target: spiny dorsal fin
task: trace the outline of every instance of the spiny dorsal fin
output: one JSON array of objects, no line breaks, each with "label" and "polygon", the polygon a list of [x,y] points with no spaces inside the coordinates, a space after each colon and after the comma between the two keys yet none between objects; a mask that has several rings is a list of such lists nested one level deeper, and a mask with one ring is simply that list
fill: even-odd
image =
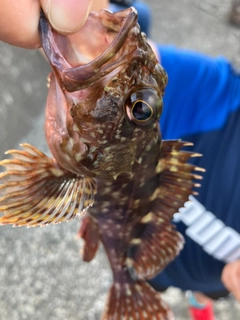
[{"label": "spiny dorsal fin", "polygon": [[94,180],[90,178],[86,178],[75,175],[60,168],[54,159],[48,157],[43,153],[34,147],[28,144],[22,144],[23,150],[11,150],[6,153],[13,156],[13,158],[0,161],[0,165],[5,167],[6,171],[0,174],[0,208],[0,212],[4,212],[4,216],[0,217],[0,225],[9,224],[16,226],[26,226],[30,227],[37,226],[43,226],[52,223],[58,223],[69,220],[78,215],[82,214],[93,202],[96,191],[96,185]]},{"label": "spiny dorsal fin", "polygon": [[195,173],[197,171],[204,172],[205,170],[194,165],[187,163],[190,158],[202,156],[199,154],[185,151],[181,151],[181,147],[192,145],[191,143],[180,141],[182,140],[170,140],[168,141],[163,141],[162,144],[160,158],[156,170],[156,174],[159,174],[159,186],[155,191],[151,198],[154,203],[155,210],[154,211],[158,216],[167,218],[171,220],[173,216],[184,204],[188,199],[191,194],[196,194],[193,190],[194,187],[198,187],[201,185],[194,180],[202,179],[202,176]]}]

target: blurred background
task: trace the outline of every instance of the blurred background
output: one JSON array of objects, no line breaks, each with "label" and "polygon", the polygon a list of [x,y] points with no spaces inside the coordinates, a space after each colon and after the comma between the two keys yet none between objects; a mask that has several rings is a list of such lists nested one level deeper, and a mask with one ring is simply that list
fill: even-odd
[{"label": "blurred background", "polygon": [[[82,262],[79,252],[82,243],[76,237],[80,222],[76,220],[60,225],[31,229],[5,226],[0,228],[0,320],[99,320],[101,314],[107,291],[111,283],[111,272],[102,249],[94,260],[88,264]],[[0,42],[0,158],[2,159],[6,150],[18,147],[19,143],[28,142],[39,148],[44,152],[48,152],[44,136],[44,119],[45,103],[47,94],[46,81],[50,68],[38,52],[14,48]],[[220,1],[216,0],[147,0],[152,10],[153,18],[151,32],[151,38],[159,43],[170,44],[199,51],[213,56],[222,55],[228,57],[238,69],[240,65],[240,29],[232,26],[228,22],[231,0]],[[177,290],[171,288],[162,296],[170,304],[178,320],[189,319],[184,295]],[[240,318],[240,305],[231,298],[215,304],[216,315],[218,320],[234,320]]]}]

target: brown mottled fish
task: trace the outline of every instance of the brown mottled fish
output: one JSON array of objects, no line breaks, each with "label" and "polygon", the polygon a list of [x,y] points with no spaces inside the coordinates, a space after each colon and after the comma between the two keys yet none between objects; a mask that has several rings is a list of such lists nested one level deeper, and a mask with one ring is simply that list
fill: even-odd
[{"label": "brown mottled fish", "polygon": [[114,282],[111,288],[102,320],[148,320],[173,319],[172,313],[160,298],[160,294],[153,289],[146,281],[164,268],[178,253],[183,245],[183,239],[170,223],[173,215],[187,200],[194,185],[193,180],[199,176],[193,173],[197,168],[187,162],[194,154],[179,150],[187,144],[180,141],[161,141],[159,121],[162,110],[162,99],[167,81],[166,73],[159,64],[144,35],[140,32],[135,9],[131,8],[115,14],[104,10],[98,13],[91,13],[86,23],[80,31],[70,36],[62,36],[55,32],[48,23],[43,14],[40,19],[40,33],[44,51],[53,71],[50,77],[50,84],[47,102],[45,131],[48,144],[54,158],[49,158],[30,144],[22,144],[23,150],[11,150],[7,152],[12,158],[0,162],[7,170],[1,174],[0,197],[0,209],[4,214],[0,219],[0,224],[12,224],[16,226],[42,226],[69,220],[86,212],[79,234],[85,241],[83,252],[83,259],[88,262],[94,257],[100,242],[104,245],[113,273]]}]

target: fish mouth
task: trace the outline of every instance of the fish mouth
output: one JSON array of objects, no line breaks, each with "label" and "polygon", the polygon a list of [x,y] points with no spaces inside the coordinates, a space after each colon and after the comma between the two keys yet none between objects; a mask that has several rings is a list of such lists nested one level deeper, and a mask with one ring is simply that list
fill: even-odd
[{"label": "fish mouth", "polygon": [[100,79],[101,79],[120,66],[126,63],[128,57],[124,54],[124,50],[121,50],[130,31],[134,33],[133,28],[136,27],[139,29],[137,22],[137,12],[133,7],[116,13],[105,10],[98,12],[91,12],[83,27],[77,32],[71,35],[61,35],[51,27],[43,12],[41,14],[39,25],[39,30],[43,49],[50,64],[60,84],[64,86],[67,91],[72,92],[88,87]]}]

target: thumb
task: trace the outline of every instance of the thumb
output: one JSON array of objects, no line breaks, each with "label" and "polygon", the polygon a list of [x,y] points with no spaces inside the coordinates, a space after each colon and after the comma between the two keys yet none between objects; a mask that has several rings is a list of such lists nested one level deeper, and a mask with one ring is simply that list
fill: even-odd
[{"label": "thumb", "polygon": [[92,0],[40,0],[42,8],[53,28],[62,33],[72,33],[80,29],[85,22],[91,9]]}]

